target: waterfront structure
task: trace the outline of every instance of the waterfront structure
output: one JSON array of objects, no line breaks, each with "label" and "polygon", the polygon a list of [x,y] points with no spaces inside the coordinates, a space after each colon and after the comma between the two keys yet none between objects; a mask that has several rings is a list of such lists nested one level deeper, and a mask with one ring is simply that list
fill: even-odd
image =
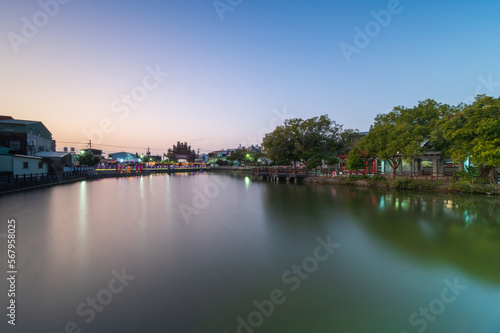
[{"label": "waterfront structure", "polygon": [[194,149],[191,149],[191,146],[186,143],[188,142],[183,142],[177,141],[177,145],[173,145],[173,148],[168,149],[168,153],[166,155],[170,162],[183,163],[194,163],[197,155]]},{"label": "waterfront structure", "polygon": [[41,121],[23,120],[15,119],[9,116],[0,116],[0,145],[9,149],[11,154],[24,155],[30,155],[32,156],[41,151],[54,151],[55,145],[55,141],[53,141],[51,132],[45,126]]},{"label": "waterfront structure", "polygon": [[43,174],[49,172],[48,164],[42,157],[38,157],[25,155],[14,154],[12,155],[0,155],[0,172],[10,175],[18,176],[29,175]]}]

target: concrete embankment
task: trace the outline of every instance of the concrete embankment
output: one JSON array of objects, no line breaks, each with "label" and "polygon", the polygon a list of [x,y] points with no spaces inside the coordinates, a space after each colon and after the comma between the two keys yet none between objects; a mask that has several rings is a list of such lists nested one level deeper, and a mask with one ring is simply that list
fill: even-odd
[{"label": "concrete embankment", "polygon": [[0,184],[0,195],[5,194],[18,192],[22,191],[27,190],[42,188],[58,185],[68,184],[81,181],[86,179],[86,177],[78,177],[76,178],[63,180],[47,181],[15,182]]}]

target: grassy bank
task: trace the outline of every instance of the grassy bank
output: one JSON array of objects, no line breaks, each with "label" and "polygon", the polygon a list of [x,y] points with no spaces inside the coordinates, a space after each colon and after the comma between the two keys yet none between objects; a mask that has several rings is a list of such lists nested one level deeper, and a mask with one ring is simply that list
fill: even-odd
[{"label": "grassy bank", "polygon": [[476,184],[465,181],[458,181],[449,183],[445,183],[437,181],[403,178],[387,179],[381,176],[367,177],[369,176],[350,176],[348,177],[337,177],[333,178],[325,177],[309,177],[304,180],[305,182],[354,186],[381,188],[403,190],[426,191],[433,191],[459,193],[475,193],[493,195],[500,195],[500,185],[482,184]]}]

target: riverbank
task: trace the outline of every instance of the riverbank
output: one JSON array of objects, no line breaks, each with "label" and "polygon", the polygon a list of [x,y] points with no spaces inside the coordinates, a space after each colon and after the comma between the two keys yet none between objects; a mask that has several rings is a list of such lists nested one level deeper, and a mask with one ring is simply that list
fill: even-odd
[{"label": "riverbank", "polygon": [[79,177],[65,180],[45,181],[21,182],[14,182],[6,184],[0,184],[0,195],[9,194],[28,190],[44,188],[59,185],[69,184],[86,180],[86,177]]},{"label": "riverbank", "polygon": [[310,176],[302,180],[306,183],[312,183],[338,185],[364,187],[419,191],[430,191],[452,193],[471,193],[493,195],[500,195],[500,186],[488,184],[474,184],[463,181],[454,182],[434,181],[414,179],[405,178],[401,177],[393,179],[388,179],[379,176],[371,177],[358,177],[354,176],[348,177],[320,177]]}]

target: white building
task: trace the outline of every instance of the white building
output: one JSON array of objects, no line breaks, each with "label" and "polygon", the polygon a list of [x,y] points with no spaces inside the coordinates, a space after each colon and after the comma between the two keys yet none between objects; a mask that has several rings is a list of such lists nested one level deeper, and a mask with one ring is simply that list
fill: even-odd
[{"label": "white building", "polygon": [[32,175],[40,174],[48,172],[48,164],[43,161],[42,157],[29,156],[25,155],[0,155],[0,172],[12,173],[14,176],[18,175],[20,176],[33,174]]}]

